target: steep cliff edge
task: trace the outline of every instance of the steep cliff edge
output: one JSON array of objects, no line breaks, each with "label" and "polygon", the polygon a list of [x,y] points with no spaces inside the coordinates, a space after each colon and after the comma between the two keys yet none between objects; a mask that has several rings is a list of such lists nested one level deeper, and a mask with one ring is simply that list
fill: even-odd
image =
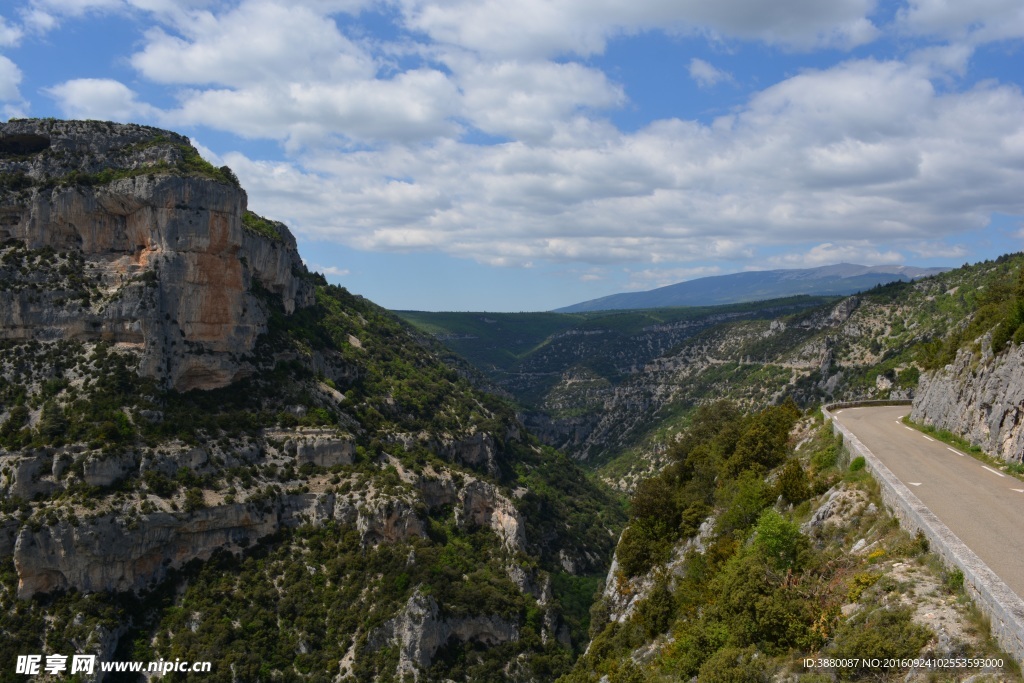
[{"label": "steep cliff edge", "polygon": [[910,418],[917,422],[949,431],[959,435],[991,454],[1012,462],[1021,462],[1024,455],[1024,345],[1016,345],[998,356],[992,355],[990,339],[982,341],[981,357],[969,348],[959,351],[954,362],[936,371],[922,375]]},{"label": "steep cliff edge", "polygon": [[528,435],[505,400],[475,390],[439,346],[423,340],[387,311],[303,268],[288,228],[246,211],[246,196],[230,169],[212,167],[179,135],[150,128],[98,122],[16,121],[0,126],[0,634],[0,661],[13,662],[21,652],[96,653],[102,660],[186,658],[216,662],[206,681],[263,680],[498,680],[512,661],[516,680],[548,680],[567,669],[584,639],[589,602],[623,516],[613,499],[566,459]]},{"label": "steep cliff edge", "polygon": [[[226,385],[253,371],[243,358],[253,350],[256,339],[267,330],[268,312],[251,290],[256,282],[282,298],[287,312],[312,304],[312,287],[300,275],[305,272],[292,236],[283,225],[275,225],[277,239],[245,228],[246,195],[230,172],[205,164],[184,137],[137,125],[19,119],[0,126],[0,242],[48,255],[47,264],[65,273],[54,288],[6,285],[0,293],[0,337],[8,340],[53,339],[103,340],[134,349],[141,355],[139,372],[177,390],[208,389]],[[45,266],[30,274],[28,285],[44,274]]]}]

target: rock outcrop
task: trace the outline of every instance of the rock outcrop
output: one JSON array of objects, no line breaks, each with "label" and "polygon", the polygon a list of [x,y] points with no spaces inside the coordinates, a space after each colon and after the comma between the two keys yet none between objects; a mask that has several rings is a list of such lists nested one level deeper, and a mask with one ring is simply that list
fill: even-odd
[{"label": "rock outcrop", "polygon": [[367,640],[371,650],[389,646],[398,646],[399,661],[395,674],[404,681],[406,675],[417,681],[421,671],[430,666],[436,654],[450,639],[494,645],[517,640],[519,636],[518,625],[495,615],[448,617],[442,615],[438,604],[432,596],[426,596],[417,590],[409,599],[401,613],[378,628]]},{"label": "rock outcrop", "polygon": [[[163,580],[170,569],[179,568],[193,560],[206,560],[219,550],[236,553],[283,528],[294,527],[305,523],[320,524],[330,521],[354,525],[366,546],[425,537],[425,526],[408,498],[371,494],[365,495],[298,494],[241,503],[224,504],[182,513],[158,512],[134,516],[109,514],[84,521],[61,521],[38,529],[22,525],[13,544],[14,563],[19,579],[18,595],[22,598],[73,588],[81,592],[114,591],[141,591]],[[0,550],[5,544],[3,534],[14,534],[13,525],[0,529]]]},{"label": "rock outcrop", "polygon": [[914,421],[956,433],[988,452],[1006,460],[1020,462],[1024,453],[1024,345],[1014,345],[998,356],[992,356],[990,341],[986,337],[982,342],[981,357],[969,349],[960,350],[954,362],[940,370],[922,375],[913,406],[911,417]]},{"label": "rock outcrop", "polygon": [[180,391],[222,387],[252,371],[244,359],[267,328],[268,312],[255,290],[262,288],[280,297],[287,313],[311,303],[314,298],[292,236],[283,225],[275,224],[276,238],[245,229],[246,192],[230,181],[230,172],[208,167],[182,136],[142,126],[88,122],[21,120],[0,125],[0,176],[6,179],[0,190],[0,242],[18,241],[30,250],[50,249],[58,253],[73,253],[82,260],[76,288],[40,294],[28,289],[0,291],[0,338],[9,340],[56,339],[107,340],[138,351],[141,373]]}]

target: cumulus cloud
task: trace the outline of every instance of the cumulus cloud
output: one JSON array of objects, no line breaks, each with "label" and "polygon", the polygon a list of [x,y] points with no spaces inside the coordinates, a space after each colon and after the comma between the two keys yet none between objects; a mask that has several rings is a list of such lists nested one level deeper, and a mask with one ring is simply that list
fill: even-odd
[{"label": "cumulus cloud", "polygon": [[267,2],[249,2],[219,16],[209,11],[193,11],[179,38],[158,28],[147,33],[145,47],[130,59],[141,74],[157,82],[196,85],[242,86],[257,83],[291,83],[322,79],[340,80],[373,78],[377,69],[372,57],[341,34],[334,22],[307,7]]},{"label": "cumulus cloud", "polygon": [[155,108],[138,100],[136,93],[119,81],[108,79],[93,79],[88,78],[70,80],[47,89],[46,92],[56,100],[64,115],[69,118],[110,120],[127,122],[157,116],[158,112]]},{"label": "cumulus cloud", "polygon": [[722,82],[728,82],[733,80],[729,73],[715,67],[706,61],[696,58],[690,60],[689,69],[689,73],[692,79],[701,87],[710,87]]},{"label": "cumulus cloud", "polygon": [[22,73],[18,66],[7,57],[0,55],[0,101],[7,102],[18,101],[21,97],[19,90],[19,86],[22,79]]},{"label": "cumulus cloud", "polygon": [[458,83],[463,92],[462,102],[464,115],[474,127],[487,133],[533,142],[550,138],[557,124],[584,108],[604,109],[622,104],[626,100],[621,87],[610,83],[603,72],[574,63],[504,61],[493,63],[473,61],[466,64],[455,62],[454,66]]},{"label": "cumulus cloud", "polygon": [[443,4],[426,0],[399,0],[407,25],[439,42],[463,47],[483,54],[534,58],[569,53],[588,55],[602,52],[608,39],[617,35],[649,29],[671,27],[676,30],[707,32],[723,36],[751,39],[800,48],[823,46],[850,47],[874,40],[878,31],[869,18],[874,4],[872,0],[835,0],[831,2],[812,0],[780,0],[768,3],[757,0],[727,0],[711,3],[699,0],[609,0],[599,3],[582,0],[524,0],[515,4],[496,0],[452,0]]},{"label": "cumulus cloud", "polygon": [[900,11],[897,18],[906,31],[955,39],[968,39],[972,44],[1012,38],[1024,37],[1024,5],[1018,0],[973,0],[966,2],[955,0],[910,0]]},{"label": "cumulus cloud", "polygon": [[165,113],[164,120],[170,125],[204,125],[249,137],[277,139],[300,145],[331,136],[338,136],[357,141],[375,141],[411,142],[458,132],[452,118],[457,112],[457,90],[444,73],[429,69],[419,69],[399,74],[389,80],[371,79],[345,82],[308,84],[304,83],[255,85],[239,89],[188,90],[183,93],[181,107]]},{"label": "cumulus cloud", "polygon": [[17,45],[21,40],[23,33],[21,28],[12,24],[4,17],[0,14],[0,47],[11,47]]},{"label": "cumulus cloud", "polygon": [[779,263],[810,265],[845,259],[876,263],[899,262],[917,246],[987,224],[991,212],[1024,213],[1020,187],[1024,181],[1024,97],[1017,88],[988,85],[961,93],[937,93],[922,67],[860,59],[826,70],[805,72],[755,94],[742,109],[707,125],[681,120],[662,120],[630,134],[598,122],[556,122],[552,142],[535,146],[519,140],[487,147],[448,139],[424,146],[367,150],[341,155],[309,152],[293,163],[259,163],[238,155],[228,161],[268,214],[290,221],[308,236],[341,241],[358,248],[380,250],[434,249],[487,263],[511,265],[542,261],[608,264],[629,262],[672,263],[748,260],[760,251],[798,242],[817,246]]}]

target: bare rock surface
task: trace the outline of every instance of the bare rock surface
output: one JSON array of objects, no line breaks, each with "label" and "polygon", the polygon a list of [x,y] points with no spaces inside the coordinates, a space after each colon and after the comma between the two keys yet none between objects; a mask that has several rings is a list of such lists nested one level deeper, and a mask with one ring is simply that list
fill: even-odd
[{"label": "bare rock surface", "polygon": [[961,435],[987,452],[1007,460],[1019,462],[1024,454],[1024,345],[1015,345],[999,356],[992,356],[988,339],[983,339],[980,360],[972,350],[964,349],[958,353],[954,362],[940,370],[922,375],[911,415],[911,420]]},{"label": "bare rock surface", "polygon": [[58,339],[104,340],[136,349],[141,356],[140,372],[178,390],[221,388],[251,371],[243,359],[267,327],[268,312],[253,291],[254,282],[282,298],[287,313],[312,303],[312,289],[297,273],[305,272],[293,238],[285,227],[277,223],[278,240],[246,229],[241,222],[248,202],[244,191],[230,183],[173,172],[193,151],[184,137],[144,126],[90,122],[23,120],[0,125],[0,143],[30,150],[20,155],[0,154],[0,172],[26,186],[0,192],[0,242],[15,240],[29,248],[78,253],[83,258],[83,279],[94,288],[91,297],[76,296],[82,292],[54,292],[42,297],[27,289],[0,291],[0,338],[9,340]]}]

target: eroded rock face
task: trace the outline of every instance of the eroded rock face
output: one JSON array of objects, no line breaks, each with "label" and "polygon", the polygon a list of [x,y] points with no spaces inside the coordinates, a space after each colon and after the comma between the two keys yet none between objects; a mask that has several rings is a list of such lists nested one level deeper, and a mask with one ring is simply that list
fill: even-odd
[{"label": "eroded rock face", "polygon": [[491,528],[501,540],[505,548],[511,551],[525,550],[525,526],[520,514],[513,503],[499,492],[493,485],[479,480],[474,480],[467,484],[459,493],[455,516],[456,522],[461,525],[468,525]]},{"label": "eroded rock face", "polygon": [[913,405],[912,420],[961,435],[987,452],[1007,460],[1019,462],[1024,454],[1024,345],[1016,345],[998,356],[992,356],[990,343],[987,339],[982,342],[982,356],[979,360],[971,350],[961,350],[953,363],[938,371],[922,375]]},{"label": "eroded rock face", "polygon": [[184,517],[167,513],[156,513],[144,516],[134,523],[110,515],[76,526],[66,521],[34,531],[26,527],[20,531],[14,549],[14,563],[19,576],[18,597],[27,598],[35,594],[75,588],[82,592],[140,590],[164,578],[168,569],[181,566],[192,559],[207,559],[219,548],[239,550],[253,541],[270,534],[278,528],[279,518],[275,510],[262,511],[254,506],[239,504],[197,511]]},{"label": "eroded rock face", "polygon": [[[280,240],[246,230],[241,222],[247,204],[244,191],[230,183],[170,171],[189,147],[186,138],[141,126],[88,122],[27,121],[0,124],[0,173],[22,180],[0,191],[0,242],[15,240],[33,250],[48,247],[58,252],[77,252],[84,258],[83,279],[94,288],[87,304],[62,292],[40,297],[27,290],[0,292],[0,338],[16,340],[68,338],[111,341],[134,349],[141,355],[140,372],[178,390],[221,388],[251,371],[241,358],[253,349],[257,337],[266,330],[268,312],[252,290],[256,282],[282,299],[287,313],[313,302],[312,288],[300,275],[305,272],[291,235],[284,226],[276,225]],[[3,154],[3,140],[29,135],[47,138],[49,146],[31,155]]]},{"label": "eroded rock face", "polygon": [[424,596],[418,589],[409,599],[401,613],[378,628],[368,639],[369,648],[376,650],[389,645],[398,647],[399,661],[395,674],[399,679],[408,676],[418,681],[421,670],[428,668],[432,663],[437,651],[453,638],[463,642],[479,642],[490,646],[517,640],[519,636],[518,625],[495,615],[484,615],[460,617],[442,617],[437,601],[431,596]]},{"label": "eroded rock face", "polygon": [[326,494],[293,494],[270,500],[220,505],[184,513],[151,513],[131,518],[110,514],[75,524],[66,520],[34,530],[26,525],[17,530],[16,522],[0,528],[0,549],[12,550],[19,579],[18,595],[22,598],[73,588],[82,592],[143,590],[164,579],[169,569],[178,568],[192,560],[207,560],[217,549],[236,553],[283,528],[334,521],[353,525],[360,533],[364,544],[392,543],[426,535],[423,521],[417,516],[412,501],[405,498],[372,494],[365,496]]}]

